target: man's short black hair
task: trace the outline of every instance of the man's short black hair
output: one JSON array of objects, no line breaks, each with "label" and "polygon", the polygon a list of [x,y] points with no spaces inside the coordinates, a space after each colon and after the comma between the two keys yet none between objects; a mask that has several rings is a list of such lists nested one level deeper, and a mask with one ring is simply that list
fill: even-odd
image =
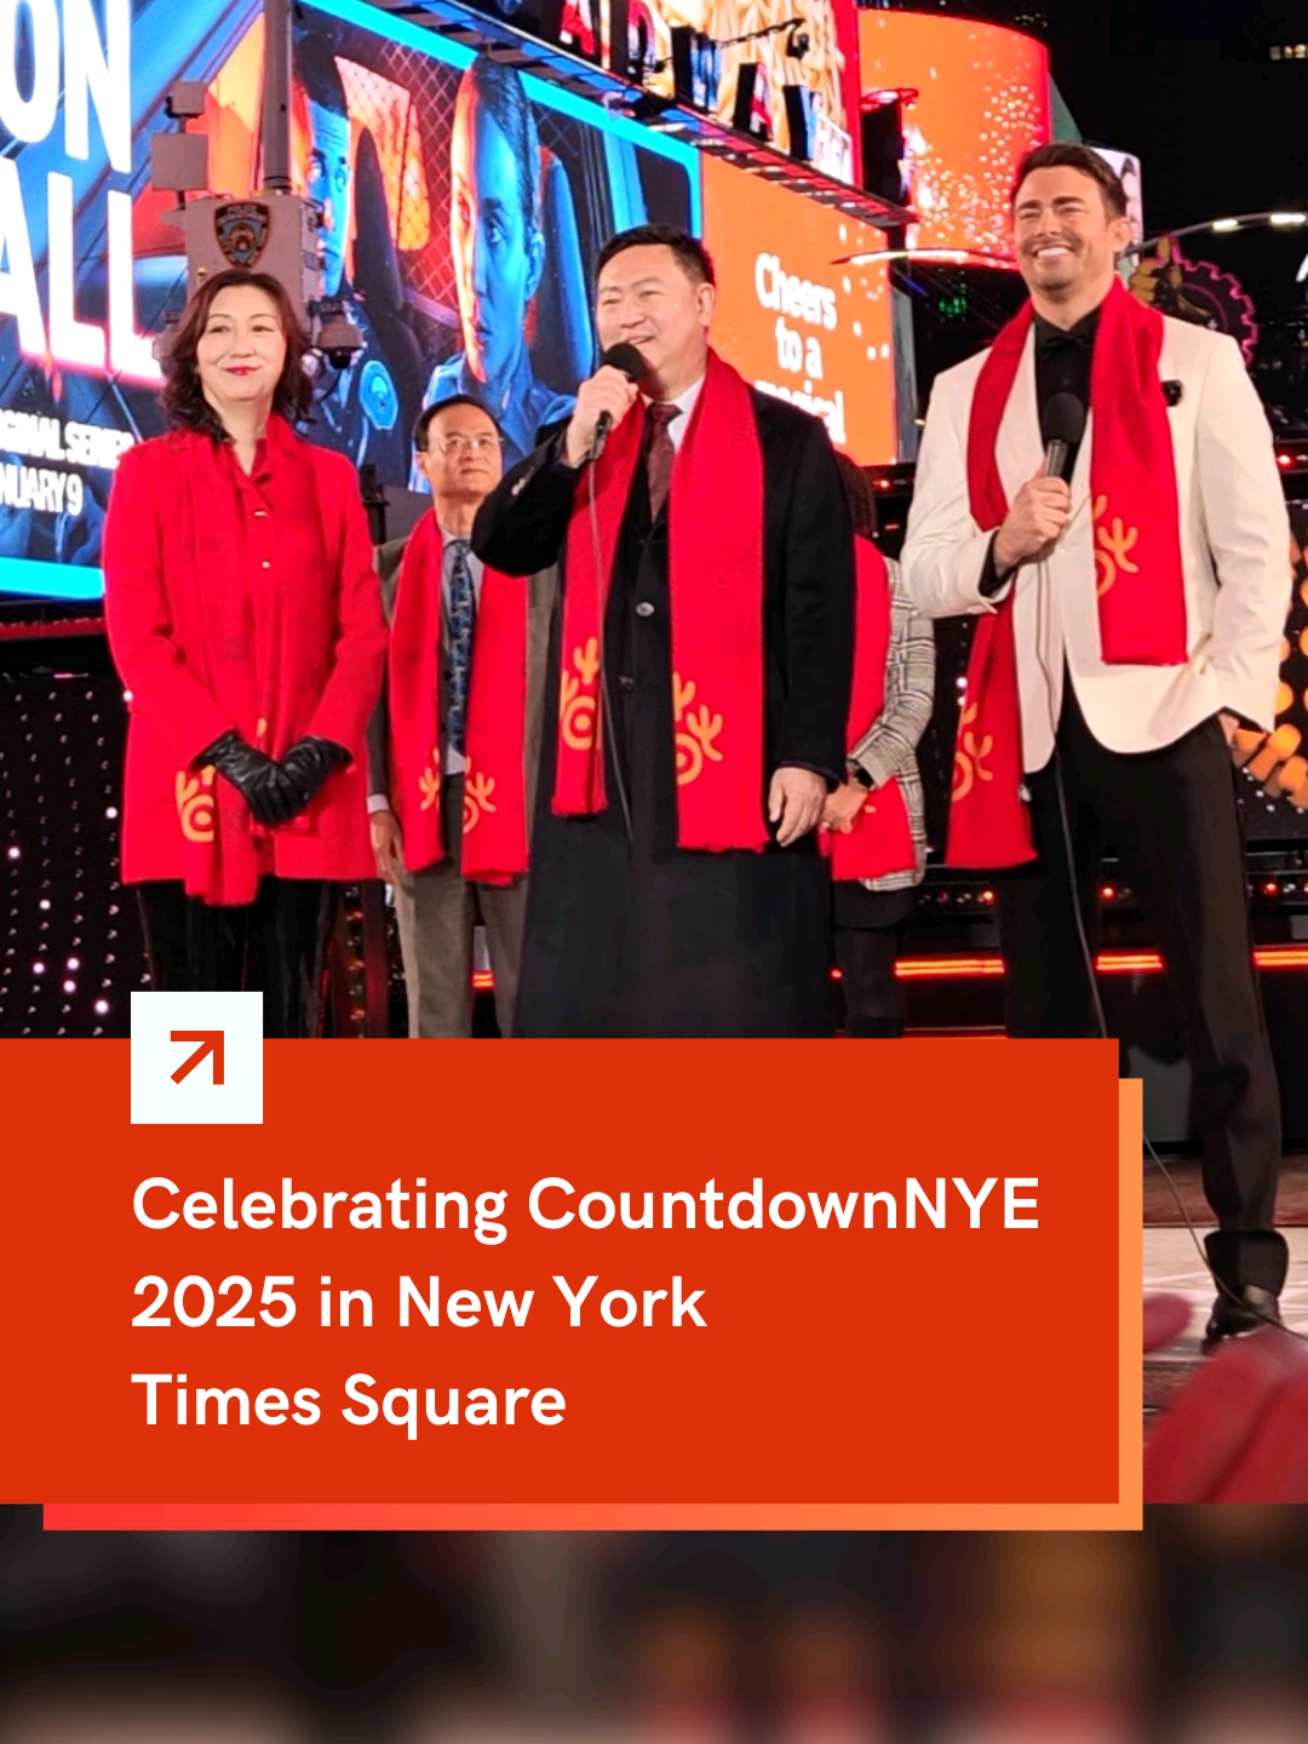
[{"label": "man's short black hair", "polygon": [[1078,142],[1049,142],[1034,148],[1025,155],[1019,164],[1010,193],[1010,210],[1014,208],[1020,187],[1032,172],[1045,168],[1070,167],[1084,174],[1098,185],[1110,218],[1120,218],[1126,216],[1128,201],[1121,179],[1106,160],[1090,148]]},{"label": "man's short black hair", "polygon": [[510,146],[518,173],[519,194],[525,231],[529,236],[540,230],[541,152],[537,118],[518,69],[480,52],[462,73],[457,90],[456,105],[473,98],[489,113]]},{"label": "man's short black hair", "polygon": [[331,41],[320,32],[308,31],[296,34],[293,44],[293,72],[308,101],[331,113],[344,117],[348,117],[348,103],[343,81],[335,57]]},{"label": "man's short black hair", "polygon": [[631,228],[611,237],[601,248],[596,265],[596,280],[611,260],[626,250],[637,247],[662,246],[669,248],[684,272],[695,283],[704,282],[716,286],[716,276],[712,257],[701,241],[679,227],[661,224],[648,224]]},{"label": "man's short black hair", "polygon": [[487,417],[502,440],[503,435],[498,422],[478,397],[466,393],[459,393],[447,397],[426,407],[419,416],[414,429],[413,438],[415,450],[425,451],[428,445],[428,437],[431,425],[437,416],[450,409],[463,405],[475,407]]}]

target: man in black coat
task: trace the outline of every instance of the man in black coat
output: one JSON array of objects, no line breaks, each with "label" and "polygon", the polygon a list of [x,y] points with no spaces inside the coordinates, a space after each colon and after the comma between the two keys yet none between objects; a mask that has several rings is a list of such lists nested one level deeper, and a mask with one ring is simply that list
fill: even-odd
[{"label": "man in black coat", "polygon": [[[831,446],[822,422],[741,382],[708,348],[715,292],[712,261],[699,241],[671,228],[650,225],[614,236],[600,253],[596,326],[603,346],[634,346],[644,367],[638,381],[605,364],[579,390],[574,416],[509,473],[479,509],[473,532],[474,551],[495,570],[526,575],[564,558],[562,595],[553,626],[516,1035],[769,1036],[830,1034],[827,876],[815,833],[825,795],[844,780],[854,612],[852,532]],[[717,448],[741,444],[717,415],[725,394],[749,426],[743,441],[762,465],[752,510],[762,521],[756,622],[744,619],[742,634],[758,641],[764,672],[752,674],[761,708],[750,793],[732,792],[732,812],[758,810],[748,846],[685,847],[689,769],[680,721],[686,686],[674,703],[673,620],[685,625],[704,602],[685,597],[698,545],[711,546],[723,570],[699,574],[699,589],[723,596],[739,576],[732,543],[758,551],[760,529],[747,526],[749,492],[726,492],[677,539],[683,579],[678,595],[669,557],[677,505],[705,495],[687,477],[693,468],[715,469]],[[569,607],[568,588],[587,567],[587,600],[607,568],[602,656],[594,688],[604,794],[589,811],[569,803],[560,745],[560,673]],[[609,564],[591,491],[611,476],[588,464],[601,418],[608,418],[616,451],[641,434]],[[727,647],[708,664],[703,696],[730,695],[732,652]],[[681,441],[691,446],[674,472]]]}]

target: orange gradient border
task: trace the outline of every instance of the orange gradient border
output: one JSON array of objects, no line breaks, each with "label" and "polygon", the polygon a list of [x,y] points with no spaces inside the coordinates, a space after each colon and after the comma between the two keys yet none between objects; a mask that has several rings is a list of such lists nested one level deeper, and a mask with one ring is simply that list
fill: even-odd
[{"label": "orange gradient border", "polygon": [[310,1504],[45,1504],[44,1527],[54,1531],[238,1531],[692,1530],[843,1531],[881,1529],[978,1530],[1139,1530],[1143,1520],[1142,1467],[1143,1085],[1138,1079],[1119,1083],[1119,1501],[1111,1504],[700,1504]]}]

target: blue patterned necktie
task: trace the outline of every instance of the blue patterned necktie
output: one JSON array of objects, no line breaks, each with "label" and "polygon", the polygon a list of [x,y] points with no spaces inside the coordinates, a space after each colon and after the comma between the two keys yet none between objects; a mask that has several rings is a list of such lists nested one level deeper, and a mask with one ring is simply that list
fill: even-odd
[{"label": "blue patterned necktie", "polygon": [[476,611],[476,594],[468,556],[470,542],[466,539],[452,539],[447,543],[452,556],[450,574],[448,623],[449,667],[446,716],[446,733],[450,748],[461,756],[465,752],[467,709]]}]

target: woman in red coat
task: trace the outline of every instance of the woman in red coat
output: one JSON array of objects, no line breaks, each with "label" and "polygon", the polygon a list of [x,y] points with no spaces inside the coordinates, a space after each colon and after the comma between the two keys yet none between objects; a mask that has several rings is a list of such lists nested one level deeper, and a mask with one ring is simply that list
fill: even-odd
[{"label": "woman in red coat", "polygon": [[107,628],[131,712],[125,783],[122,878],[139,888],[152,980],[156,989],[261,989],[267,1035],[296,1035],[310,1028],[333,883],[374,875],[367,820],[364,729],[380,688],[385,636],[368,528],[354,470],[345,458],[301,440],[292,426],[307,410],[310,384],[302,366],[308,342],[283,287],[263,273],[224,272],[206,282],[188,306],[167,364],[163,403],[172,430],[123,454],[115,477],[104,541]]}]

